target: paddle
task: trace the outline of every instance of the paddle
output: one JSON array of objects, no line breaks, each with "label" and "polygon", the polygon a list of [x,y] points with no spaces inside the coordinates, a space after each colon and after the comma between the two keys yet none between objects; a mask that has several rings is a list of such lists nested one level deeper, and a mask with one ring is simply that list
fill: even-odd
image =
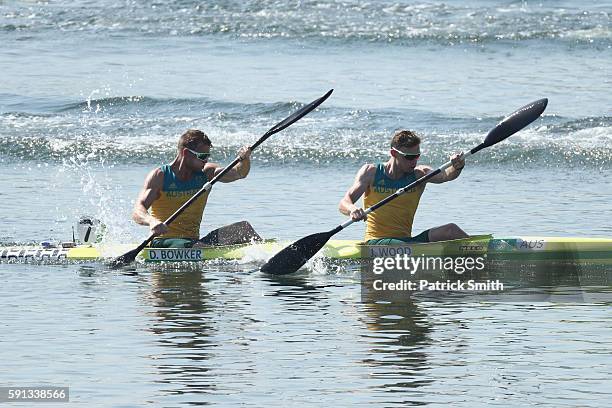
[{"label": "paddle", "polygon": [[[277,133],[288,127],[312,111],[325,101],[332,93],[334,89],[330,89],[326,94],[303,107],[282,121],[278,123],[270,129],[253,144],[249,148],[253,150],[275,133]],[[218,174],[204,185],[201,189],[170,216],[164,223],[168,225],[173,222],[176,218],[200,196],[211,189],[213,185],[237,164],[238,164],[241,158],[237,157]],[[136,248],[120,256],[112,261],[110,265],[113,267],[120,267],[128,264],[135,260],[136,256],[154,239],[155,234],[152,234]]]},{"label": "paddle", "polygon": [[[298,240],[275,255],[261,268],[261,272],[277,275],[289,274],[298,270],[324,246],[331,237],[356,221],[350,220],[327,232],[313,234]],[[519,109],[503,119],[489,132],[483,142],[469,151],[463,153],[465,158],[485,148],[498,143],[522,129],[539,117],[545,109],[548,101],[547,99],[540,99]],[[417,185],[430,179],[452,165],[450,161],[440,167],[399,190],[367,209],[364,213],[369,214]]]}]

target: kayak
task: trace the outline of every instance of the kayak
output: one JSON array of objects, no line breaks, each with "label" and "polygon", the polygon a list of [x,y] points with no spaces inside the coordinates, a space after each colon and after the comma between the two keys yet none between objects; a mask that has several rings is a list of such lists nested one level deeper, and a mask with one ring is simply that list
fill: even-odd
[{"label": "kayak", "polygon": [[[477,235],[469,238],[429,243],[404,244],[395,246],[373,245],[364,245],[360,240],[330,240],[319,253],[322,257],[331,259],[358,260],[382,257],[411,256],[438,257],[483,256],[490,260],[525,262],[543,261],[550,262],[608,264],[612,265],[612,238],[581,238],[522,236],[503,238],[495,238],[491,235]],[[267,240],[261,243],[194,248],[146,248],[139,254],[142,262],[195,262],[213,260],[223,260],[262,261],[269,258],[288,245],[290,241]],[[48,263],[71,261],[100,261],[109,260],[137,246],[137,244],[110,245],[106,244],[77,244],[71,242],[57,244],[0,246],[0,261],[44,261]]]}]

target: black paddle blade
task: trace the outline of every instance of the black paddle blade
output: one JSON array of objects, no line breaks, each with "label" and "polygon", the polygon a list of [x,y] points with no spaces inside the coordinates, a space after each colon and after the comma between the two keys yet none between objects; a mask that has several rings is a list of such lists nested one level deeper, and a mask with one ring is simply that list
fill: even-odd
[{"label": "black paddle blade", "polygon": [[545,98],[533,102],[520,108],[506,117],[493,128],[488,134],[483,143],[483,148],[491,146],[507,138],[525,127],[537,119],[544,111],[549,100]]},{"label": "black paddle blade", "polygon": [[109,266],[114,269],[116,268],[120,268],[129,264],[133,262],[134,261],[141,250],[141,248],[139,247],[124,254],[118,257],[112,261],[110,262]]},{"label": "black paddle blade", "polygon": [[288,117],[282,121],[278,123],[266,132],[256,143],[251,146],[251,149],[255,149],[269,137],[274,134],[279,132],[288,127],[315,109],[325,101],[332,93],[334,89],[330,89],[326,94],[319,98],[311,102],[292,114]]},{"label": "black paddle blade", "polygon": [[278,275],[282,275],[294,273],[299,269],[320,250],[337,231],[333,230],[328,232],[312,234],[297,241],[285,248],[275,255],[265,264],[261,267],[261,271],[268,274]]}]

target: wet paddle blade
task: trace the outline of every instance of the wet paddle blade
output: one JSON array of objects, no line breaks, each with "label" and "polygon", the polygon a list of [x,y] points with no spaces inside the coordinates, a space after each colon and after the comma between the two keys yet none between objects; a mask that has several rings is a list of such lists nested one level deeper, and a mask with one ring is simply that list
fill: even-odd
[{"label": "wet paddle blade", "polygon": [[533,102],[520,108],[506,117],[489,132],[483,144],[487,147],[495,144],[507,138],[525,127],[537,119],[544,111],[549,100],[545,98]]},{"label": "wet paddle blade", "polygon": [[[326,94],[303,107],[282,121],[278,123],[261,137],[251,147],[251,151],[257,147],[272,135],[288,127],[315,109],[327,99],[332,93],[334,89],[330,89]],[[136,249],[125,254],[114,260],[110,263],[111,267],[117,268],[133,262],[138,254],[148,243],[152,241],[155,236],[152,234]],[[167,219],[163,222],[168,225],[172,222],[202,194],[204,193],[207,184],[188,200]],[[216,182],[240,161],[238,156],[231,164],[227,166],[210,181],[210,186]]]},{"label": "wet paddle blade", "polygon": [[120,268],[127,265],[131,263],[135,260],[141,249],[139,246],[138,248],[137,248],[126,253],[118,257],[112,261],[111,260],[110,267],[113,268]]},{"label": "wet paddle blade", "polygon": [[254,149],[262,143],[269,137],[274,134],[279,132],[288,127],[302,118],[315,109],[325,101],[332,93],[334,89],[330,89],[326,94],[319,98],[306,105],[282,121],[278,123],[266,132],[256,143],[251,146],[251,149]]},{"label": "wet paddle blade", "polygon": [[327,242],[337,231],[333,230],[328,232],[312,234],[297,241],[282,250],[271,258],[267,263],[262,266],[261,271],[268,274],[278,275],[282,275],[294,273],[299,269],[322,248]]},{"label": "wet paddle blade", "polygon": [[[273,257],[261,268],[261,272],[277,275],[289,274],[295,272],[320,250],[333,235],[343,229],[345,225],[340,225],[330,232],[314,234],[299,240],[285,248]],[[493,128],[482,143],[474,148],[469,152],[472,154],[491,146],[507,138],[525,127],[537,119],[544,111],[548,103],[548,99],[540,99],[522,107],[506,117]],[[441,172],[443,168],[438,169],[422,177],[404,188],[411,188],[418,184],[423,182]],[[373,210],[387,203],[400,194],[387,197],[369,208]],[[445,166],[451,166],[450,162]]]}]

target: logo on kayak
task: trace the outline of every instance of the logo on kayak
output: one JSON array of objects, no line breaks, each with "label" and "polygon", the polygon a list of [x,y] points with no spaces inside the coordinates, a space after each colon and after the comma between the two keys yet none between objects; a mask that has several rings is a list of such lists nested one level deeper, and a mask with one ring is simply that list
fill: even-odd
[{"label": "logo on kayak", "polygon": [[147,250],[146,261],[199,261],[203,260],[203,250],[195,248],[160,248],[156,249],[151,249]]},{"label": "logo on kayak", "polygon": [[485,249],[486,248],[482,245],[476,244],[473,244],[469,245],[461,245],[459,248],[460,251],[475,252],[483,252]]},{"label": "logo on kayak", "polygon": [[546,243],[544,239],[524,240],[520,238],[517,238],[516,243],[516,248],[519,250],[529,251],[534,250],[544,250]]},{"label": "logo on kayak", "polygon": [[5,248],[0,250],[0,259],[26,259],[31,258],[37,260],[51,259],[56,260],[67,258],[68,249],[60,248],[43,249],[39,248],[17,248]]}]

